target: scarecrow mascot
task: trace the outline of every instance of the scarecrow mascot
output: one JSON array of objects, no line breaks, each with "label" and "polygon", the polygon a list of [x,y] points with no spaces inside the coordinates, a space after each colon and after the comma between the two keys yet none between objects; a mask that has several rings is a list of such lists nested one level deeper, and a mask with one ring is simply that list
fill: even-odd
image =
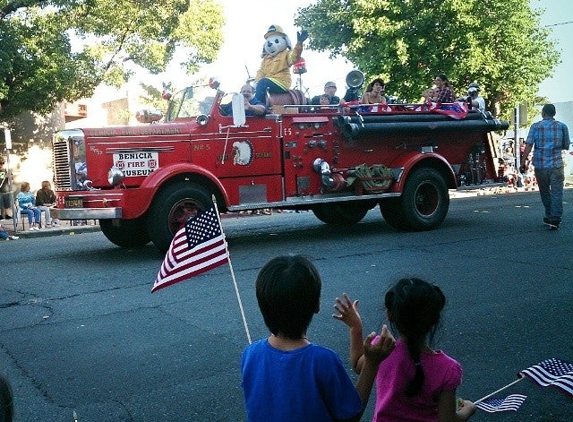
[{"label": "scarecrow mascot", "polygon": [[255,79],[256,87],[255,97],[266,104],[266,92],[275,93],[283,93],[288,91],[291,85],[291,78],[290,67],[300,60],[303,47],[303,43],[308,37],[308,33],[305,29],[297,33],[297,42],[293,49],[290,39],[283,31],[282,27],[275,25],[271,25],[264,36],[266,40],[263,47],[262,62]]}]

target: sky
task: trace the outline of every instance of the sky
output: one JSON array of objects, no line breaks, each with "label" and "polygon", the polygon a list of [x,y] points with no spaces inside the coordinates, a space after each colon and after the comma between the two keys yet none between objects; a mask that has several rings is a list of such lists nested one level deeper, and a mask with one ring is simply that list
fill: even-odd
[{"label": "sky", "polygon": [[[264,40],[264,33],[271,24],[281,25],[294,44],[296,40],[296,32],[301,29],[294,27],[294,17],[298,8],[314,4],[313,0],[289,0],[273,2],[258,0],[218,0],[223,7],[226,20],[225,33],[225,42],[215,63],[203,67],[200,73],[207,77],[216,76],[220,80],[222,89],[228,92],[238,90],[250,75],[254,77],[260,64],[260,54]],[[573,89],[564,87],[571,87],[570,79],[573,74],[573,8],[569,0],[530,0],[531,6],[536,9],[546,9],[541,21],[541,25],[550,25],[553,32],[552,38],[557,41],[558,48],[561,52],[561,64],[557,66],[552,77],[540,84],[540,95],[548,97],[551,102],[573,101]],[[301,78],[293,74],[293,88],[301,81],[303,91],[308,91],[309,96],[320,94],[326,81],[336,81],[338,88],[337,95],[344,95],[346,74],[353,69],[352,64],[342,59],[330,60],[328,54],[305,50],[302,55],[306,62],[307,73],[303,74]]]}]

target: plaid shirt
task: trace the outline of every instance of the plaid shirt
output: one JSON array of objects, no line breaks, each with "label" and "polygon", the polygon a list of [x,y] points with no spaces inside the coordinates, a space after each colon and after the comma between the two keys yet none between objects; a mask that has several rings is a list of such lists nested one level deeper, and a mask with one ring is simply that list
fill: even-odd
[{"label": "plaid shirt", "polygon": [[548,117],[532,125],[529,131],[526,143],[534,145],[532,165],[536,168],[558,168],[563,167],[562,150],[568,150],[570,145],[570,141],[568,129],[564,123],[557,121],[553,117]]}]

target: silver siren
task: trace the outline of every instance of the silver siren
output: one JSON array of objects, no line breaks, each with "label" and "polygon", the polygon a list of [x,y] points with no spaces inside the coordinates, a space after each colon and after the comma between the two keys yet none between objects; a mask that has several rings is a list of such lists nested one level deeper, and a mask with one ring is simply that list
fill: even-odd
[{"label": "silver siren", "polygon": [[347,74],[346,79],[346,83],[349,88],[359,88],[363,85],[364,81],[364,75],[361,71],[357,70],[352,70]]}]

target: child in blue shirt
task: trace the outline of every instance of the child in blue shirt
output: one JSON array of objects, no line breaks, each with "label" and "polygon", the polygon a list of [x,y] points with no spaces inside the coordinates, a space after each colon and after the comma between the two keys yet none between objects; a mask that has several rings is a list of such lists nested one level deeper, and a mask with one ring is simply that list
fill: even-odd
[{"label": "child in blue shirt", "polygon": [[248,346],[242,355],[242,384],[246,404],[248,421],[287,422],[359,421],[368,401],[374,379],[379,365],[393,350],[395,342],[385,325],[380,335],[380,341],[375,345],[371,344],[376,333],[370,334],[364,342],[365,365],[354,387],[338,355],[330,349],[311,343],[305,334],[314,314],[318,313],[320,304],[321,278],[315,266],[304,256],[278,256],[270,261],[261,269],[256,281],[256,294],[260,310],[271,335]]}]

